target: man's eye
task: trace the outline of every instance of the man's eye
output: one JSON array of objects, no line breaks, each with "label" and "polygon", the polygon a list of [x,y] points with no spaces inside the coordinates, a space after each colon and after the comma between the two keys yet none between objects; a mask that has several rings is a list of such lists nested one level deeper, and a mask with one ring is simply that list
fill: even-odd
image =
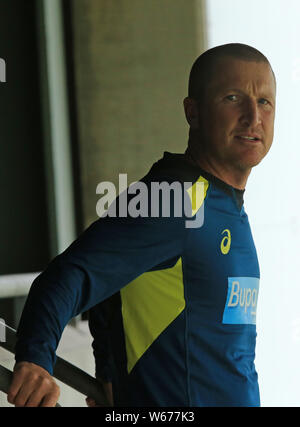
[{"label": "man's eye", "polygon": [[264,104],[262,105],[266,105],[270,102],[266,99],[263,98],[259,99],[259,103]]},{"label": "man's eye", "polygon": [[229,95],[225,98],[229,100],[229,101],[233,101],[233,102],[237,101],[238,98],[237,95]]}]

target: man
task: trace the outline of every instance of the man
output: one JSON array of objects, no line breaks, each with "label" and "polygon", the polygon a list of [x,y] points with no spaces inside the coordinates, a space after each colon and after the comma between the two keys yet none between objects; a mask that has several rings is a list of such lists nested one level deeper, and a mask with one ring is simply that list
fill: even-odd
[{"label": "man", "polygon": [[[100,303],[113,299],[108,329],[101,327],[108,319],[95,316],[91,321],[97,363],[107,375],[103,380],[112,380],[114,403],[118,406],[260,406],[257,376],[254,364],[256,329],[256,311],[259,277],[259,266],[246,213],[243,207],[243,194],[251,169],[263,159],[271,147],[274,127],[276,82],[272,69],[267,59],[257,50],[247,45],[227,44],[207,51],[197,59],[191,70],[188,96],[184,101],[185,114],[190,127],[188,148],[184,154],[165,154],[141,181],[150,189],[152,182],[191,183],[192,213],[196,219],[204,213],[204,223],[198,227],[187,227],[185,215],[177,216],[175,198],[170,199],[170,214],[168,219],[161,214],[155,217],[138,217],[100,218],[62,254],[56,258],[33,284],[19,326],[15,373],[7,400],[18,406],[54,405],[60,392],[51,376],[57,346],[63,329],[71,317]],[[202,200],[194,206],[192,193],[197,183],[202,183],[204,191]],[[102,351],[103,343],[110,346],[109,352]]]}]

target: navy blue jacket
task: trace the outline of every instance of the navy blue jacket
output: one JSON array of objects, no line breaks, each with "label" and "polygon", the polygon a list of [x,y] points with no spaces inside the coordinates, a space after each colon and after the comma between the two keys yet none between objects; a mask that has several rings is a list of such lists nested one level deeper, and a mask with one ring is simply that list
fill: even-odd
[{"label": "navy blue jacket", "polygon": [[[180,183],[183,190],[180,202],[172,193],[168,202],[171,209],[168,218],[164,215],[161,205],[165,197],[160,198],[159,215],[144,217],[105,217],[96,221],[65,251],[53,260],[48,267],[33,283],[19,326],[16,361],[26,360],[39,364],[52,373],[55,360],[55,352],[63,330],[72,317],[101,303],[109,304],[107,325],[105,319],[92,320],[91,329],[94,336],[94,347],[99,366],[103,363],[102,375],[112,379],[116,406],[260,406],[256,369],[254,365],[256,333],[256,312],[259,278],[259,267],[248,219],[243,206],[243,193],[187,162],[184,155],[165,153],[163,159],[155,163],[148,174],[141,180],[148,188],[149,213],[153,182]],[[185,212],[179,216],[177,208],[186,205],[186,200],[190,200],[191,217]],[[189,190],[183,185],[190,182]],[[198,196],[199,187],[202,193]]]}]

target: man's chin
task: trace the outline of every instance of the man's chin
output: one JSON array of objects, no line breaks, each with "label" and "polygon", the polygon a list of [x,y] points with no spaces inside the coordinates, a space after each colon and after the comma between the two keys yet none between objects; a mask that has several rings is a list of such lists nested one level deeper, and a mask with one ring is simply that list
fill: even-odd
[{"label": "man's chin", "polygon": [[256,166],[261,163],[266,154],[267,153],[262,153],[261,150],[257,151],[255,149],[255,151],[244,153],[239,156],[238,162],[242,168],[242,169],[247,170],[252,168]]},{"label": "man's chin", "polygon": [[235,164],[240,171],[245,173],[251,171],[251,169],[258,165],[262,161],[263,157],[253,157],[251,158],[241,158],[237,160]]}]

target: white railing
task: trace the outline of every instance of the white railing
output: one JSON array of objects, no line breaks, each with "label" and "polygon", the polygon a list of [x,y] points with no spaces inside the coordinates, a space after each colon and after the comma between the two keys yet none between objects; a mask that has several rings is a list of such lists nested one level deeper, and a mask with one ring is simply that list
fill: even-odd
[{"label": "white railing", "polygon": [[0,275],[0,298],[5,298],[25,296],[28,294],[31,285],[34,279],[41,273],[35,272],[33,273],[12,274],[10,275]]}]

